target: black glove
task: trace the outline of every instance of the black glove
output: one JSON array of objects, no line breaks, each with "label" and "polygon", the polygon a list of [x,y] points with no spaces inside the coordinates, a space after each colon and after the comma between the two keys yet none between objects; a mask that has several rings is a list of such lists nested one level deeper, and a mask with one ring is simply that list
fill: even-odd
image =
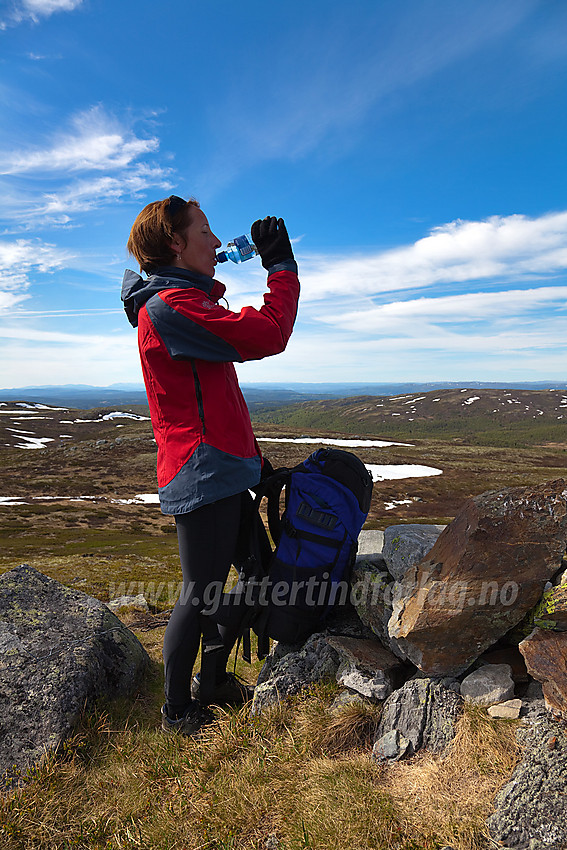
[{"label": "black glove", "polygon": [[289,260],[295,260],[289,238],[283,219],[268,216],[264,219],[255,221],[251,228],[251,236],[261,258],[262,264],[267,270],[279,263]]}]

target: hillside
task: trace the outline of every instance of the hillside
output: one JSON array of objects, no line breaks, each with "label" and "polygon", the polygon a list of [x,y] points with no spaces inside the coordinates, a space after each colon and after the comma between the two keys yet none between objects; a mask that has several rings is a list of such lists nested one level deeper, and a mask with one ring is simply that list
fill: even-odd
[{"label": "hillside", "polygon": [[[255,430],[263,452],[275,467],[295,465],[326,440],[358,435],[362,438],[352,450],[377,472],[367,527],[382,528],[400,522],[448,522],[468,497],[505,486],[528,485],[567,476],[567,443],[565,432],[567,394],[556,391],[476,390],[472,392],[449,389],[425,394],[318,401],[280,408],[272,417],[280,423],[255,420]],[[57,557],[61,566],[56,576],[67,583],[82,572],[77,558],[88,558],[90,591],[107,599],[107,569],[114,563],[135,564],[136,574],[126,571],[125,576],[142,577],[144,558],[151,569],[177,563],[174,520],[161,514],[157,501],[156,448],[146,406],[79,410],[23,400],[0,404],[0,570],[25,561],[35,563],[46,557]],[[100,574],[93,568],[98,558]]]},{"label": "hillside", "polygon": [[259,421],[298,427],[334,429],[342,432],[379,435],[401,439],[414,438],[461,439],[475,445],[513,446],[538,444],[551,441],[564,442],[567,422],[567,391],[558,389],[538,390],[477,388],[436,390],[421,394],[411,393],[393,396],[366,396],[355,398],[312,400],[284,407],[274,411],[255,411],[255,418]]}]

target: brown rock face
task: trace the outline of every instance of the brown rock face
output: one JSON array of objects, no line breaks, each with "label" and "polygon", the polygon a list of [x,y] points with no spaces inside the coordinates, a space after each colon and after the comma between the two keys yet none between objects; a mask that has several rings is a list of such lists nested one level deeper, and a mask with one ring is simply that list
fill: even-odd
[{"label": "brown rock face", "polygon": [[388,629],[392,644],[424,672],[435,675],[456,675],[465,670],[480,654],[514,626],[541,598],[545,584],[560,568],[567,537],[567,483],[561,479],[534,487],[512,488],[486,493],[467,501],[452,523],[446,528],[426,557],[406,574],[405,581],[395,601]]},{"label": "brown rock face", "polygon": [[567,632],[556,632],[537,628],[518,645],[524,657],[529,673],[543,685],[543,692],[547,708],[559,719],[567,720]]}]

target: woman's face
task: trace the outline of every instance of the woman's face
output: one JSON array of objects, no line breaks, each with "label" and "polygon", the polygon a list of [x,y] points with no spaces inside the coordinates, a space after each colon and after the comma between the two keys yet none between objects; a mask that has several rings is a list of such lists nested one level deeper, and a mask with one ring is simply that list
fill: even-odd
[{"label": "woman's face", "polygon": [[191,211],[191,223],[185,230],[175,236],[175,240],[170,244],[177,256],[174,262],[175,266],[213,277],[216,263],[216,250],[221,247],[221,243],[210,229],[208,221],[201,209],[194,207]]}]

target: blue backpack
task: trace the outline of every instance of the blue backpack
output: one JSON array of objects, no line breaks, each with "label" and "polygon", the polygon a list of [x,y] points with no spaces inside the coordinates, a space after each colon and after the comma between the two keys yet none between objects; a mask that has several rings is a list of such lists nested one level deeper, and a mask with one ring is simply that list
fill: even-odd
[{"label": "blue backpack", "polygon": [[[372,490],[372,477],[360,459],[350,452],[332,448],[318,449],[302,463],[290,469],[277,470],[256,488],[258,503],[265,494],[268,500],[268,525],[275,548],[264,568],[266,592],[260,601],[267,611],[260,611],[259,620],[269,637],[285,643],[294,643],[303,639],[322,626],[330,611],[337,605],[344,605],[348,599],[350,575],[356,556],[358,536],[369,512]],[[280,516],[280,493],[285,489],[285,509]]]},{"label": "blue backpack", "polygon": [[[214,687],[215,654],[224,648],[217,625],[227,626],[242,645],[243,659],[251,661],[250,629],[258,635],[258,658],[264,658],[269,652],[270,639],[290,644],[305,640],[310,634],[324,627],[325,621],[333,609],[349,601],[350,575],[356,556],[359,534],[369,511],[372,492],[372,477],[361,460],[352,453],[334,448],[318,449],[307,459],[293,468],[281,468],[274,471],[267,460],[263,479],[254,489],[256,496],[242,524],[236,563],[239,573],[239,584],[229,593],[224,595],[223,616],[202,615],[201,698],[207,700]],[[260,503],[266,496],[268,525],[273,546],[270,542],[259,512]],[[284,495],[284,509],[282,514],[281,503],[282,490]]]}]

